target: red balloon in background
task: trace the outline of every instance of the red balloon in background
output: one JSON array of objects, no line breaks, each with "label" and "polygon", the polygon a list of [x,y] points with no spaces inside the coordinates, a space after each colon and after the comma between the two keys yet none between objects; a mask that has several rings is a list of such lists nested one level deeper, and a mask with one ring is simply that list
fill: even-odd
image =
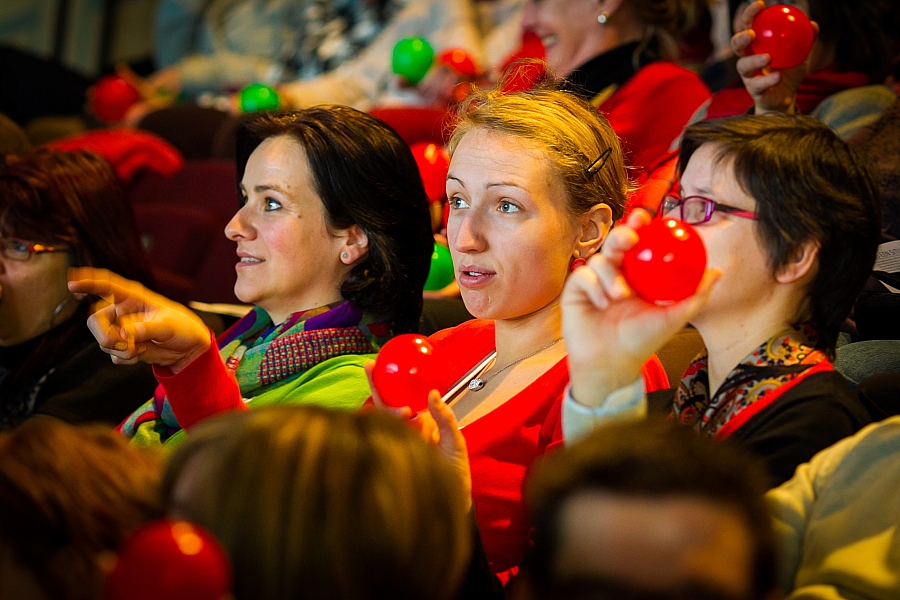
[{"label": "red balloon in background", "polygon": [[121,120],[129,108],[141,99],[141,95],[135,86],[119,75],[107,75],[100,78],[94,86],[91,102],[93,112],[102,119],[109,122],[117,122]]},{"label": "red balloon in background", "polygon": [[459,75],[465,77],[473,78],[477,76],[479,72],[477,65],[469,53],[461,49],[455,48],[446,50],[440,54],[437,59],[437,63],[445,65]]},{"label": "red balloon in background", "polygon": [[676,219],[665,218],[655,220],[650,224],[638,230],[639,239],[636,245],[624,254],[622,266],[622,274],[629,285],[640,298],[650,303],[670,303],[682,300],[695,293],[705,271],[707,259],[705,246],[694,228],[688,224]]},{"label": "red balloon in background", "polygon": [[426,194],[430,202],[441,201],[446,195],[446,178],[448,173],[450,160],[448,152],[441,146],[433,143],[419,142],[410,146],[423,182]]},{"label": "red balloon in background", "polygon": [[436,383],[441,368],[432,345],[425,337],[417,334],[403,334],[391,339],[382,347],[377,356],[373,373],[373,383],[378,394],[386,405],[397,408],[407,406],[415,413],[427,408],[427,397],[429,392],[437,387]]},{"label": "red balloon in background", "polygon": [[771,58],[769,66],[774,69],[789,69],[801,64],[811,51],[815,37],[815,32],[809,19],[802,11],[790,5],[781,4],[769,7],[759,12],[754,19],[752,27],[756,35],[750,47],[753,54],[768,53]]},{"label": "red balloon in background", "polygon": [[104,600],[221,600],[232,591],[232,579],[230,564],[227,556],[215,538],[203,529],[189,522],[174,520],[158,520],[150,523],[137,530],[122,546],[118,559],[106,582]]}]

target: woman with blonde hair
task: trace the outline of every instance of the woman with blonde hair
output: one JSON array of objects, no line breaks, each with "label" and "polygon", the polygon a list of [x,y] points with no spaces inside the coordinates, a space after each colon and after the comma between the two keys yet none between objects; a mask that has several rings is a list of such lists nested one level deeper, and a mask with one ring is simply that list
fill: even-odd
[{"label": "woman with blonde hair", "polygon": [[[489,93],[476,97],[463,107],[450,143],[451,161],[447,182],[450,211],[447,236],[465,308],[477,319],[435,334],[430,339],[445,361],[441,379],[434,385],[455,412],[469,448],[475,511],[492,569],[500,574],[517,566],[528,549],[528,520],[521,493],[525,476],[535,459],[561,439],[559,408],[568,380],[566,348],[562,341],[560,297],[568,273],[598,251],[613,222],[621,217],[630,184],[616,135],[602,116],[577,96],[559,90],[541,89],[511,94]],[[653,357],[642,369],[647,385],[654,389],[668,385],[660,364]]]}]

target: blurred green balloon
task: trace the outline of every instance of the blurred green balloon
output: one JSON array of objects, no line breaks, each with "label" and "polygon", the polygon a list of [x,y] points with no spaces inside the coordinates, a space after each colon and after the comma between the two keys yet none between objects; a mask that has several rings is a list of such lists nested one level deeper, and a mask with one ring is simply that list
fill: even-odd
[{"label": "blurred green balloon", "polygon": [[420,37],[408,37],[400,40],[394,48],[392,56],[392,69],[395,74],[402,76],[411,84],[416,84],[423,79],[432,65],[435,54],[434,50],[428,41]]},{"label": "blurred green balloon", "polygon": [[454,269],[450,252],[448,248],[440,244],[436,243],[432,254],[430,271],[424,286],[424,289],[428,291],[435,291],[444,288],[454,280]]},{"label": "blurred green balloon", "polygon": [[279,106],[279,100],[277,92],[271,87],[261,83],[253,83],[243,88],[240,93],[240,107],[243,112],[254,112],[272,110],[277,110]]}]

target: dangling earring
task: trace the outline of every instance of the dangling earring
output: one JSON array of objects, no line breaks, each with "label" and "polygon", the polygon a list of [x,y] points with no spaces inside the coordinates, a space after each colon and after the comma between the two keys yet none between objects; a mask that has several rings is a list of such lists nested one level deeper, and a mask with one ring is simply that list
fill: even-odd
[{"label": "dangling earring", "polygon": [[610,16],[608,12],[604,11],[598,15],[597,20],[599,24],[604,25],[608,22]]}]

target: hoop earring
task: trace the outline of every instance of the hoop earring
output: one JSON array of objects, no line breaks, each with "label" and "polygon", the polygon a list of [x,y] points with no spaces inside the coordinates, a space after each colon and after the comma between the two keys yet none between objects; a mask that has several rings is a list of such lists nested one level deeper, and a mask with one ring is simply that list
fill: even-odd
[{"label": "hoop earring", "polygon": [[600,13],[597,18],[597,22],[602,25],[605,25],[608,21],[610,17],[609,13],[605,11],[604,11]]},{"label": "hoop earring", "polygon": [[56,326],[56,320],[59,315],[64,307],[70,302],[74,299],[74,295],[69,294],[60,302],[54,310],[50,322],[50,327],[51,329]]}]

